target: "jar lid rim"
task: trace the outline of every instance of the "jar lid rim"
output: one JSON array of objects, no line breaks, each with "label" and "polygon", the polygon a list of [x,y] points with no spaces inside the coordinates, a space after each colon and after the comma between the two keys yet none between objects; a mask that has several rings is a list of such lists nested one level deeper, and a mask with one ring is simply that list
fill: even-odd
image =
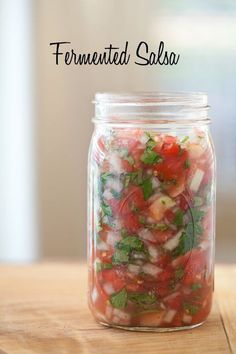
[{"label": "jar lid rim", "polygon": [[161,92],[157,91],[145,92],[99,92],[95,94],[95,98],[92,102],[96,105],[99,104],[117,106],[181,106],[201,108],[207,108],[208,104],[207,93],[203,92],[186,92],[182,91],[178,92],[165,91]]}]

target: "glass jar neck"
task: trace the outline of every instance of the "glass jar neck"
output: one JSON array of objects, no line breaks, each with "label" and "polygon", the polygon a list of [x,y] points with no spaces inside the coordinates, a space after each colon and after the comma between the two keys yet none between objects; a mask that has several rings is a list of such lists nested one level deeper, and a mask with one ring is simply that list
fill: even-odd
[{"label": "glass jar neck", "polygon": [[96,123],[105,123],[111,125],[163,125],[182,125],[200,125],[209,124],[210,120],[208,113],[209,107],[207,103],[207,95],[204,93],[189,93],[177,92],[178,93],[169,92],[163,93],[155,92],[139,93],[122,93],[118,94],[114,93],[97,93],[94,100],[95,106],[95,118],[92,119]]}]

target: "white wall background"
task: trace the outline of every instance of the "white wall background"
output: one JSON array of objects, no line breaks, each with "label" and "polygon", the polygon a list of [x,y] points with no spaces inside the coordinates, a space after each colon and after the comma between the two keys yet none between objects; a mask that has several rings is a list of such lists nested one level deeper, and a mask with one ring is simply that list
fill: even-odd
[{"label": "white wall background", "polygon": [[[43,257],[83,257],[86,253],[86,170],[88,145],[93,128],[91,122],[93,111],[91,101],[96,91],[163,90],[207,90],[212,110],[213,123],[212,128],[218,159],[217,259],[231,261],[235,258],[234,251],[236,240],[234,224],[236,201],[235,181],[236,177],[236,122],[235,118],[236,70],[236,3],[232,0],[227,1],[213,0],[209,2],[189,0],[179,2],[154,0],[89,0],[42,0],[35,2],[28,0],[0,0],[0,102],[0,255],[0,259],[36,259],[38,253]],[[99,51],[110,43],[122,47],[127,39],[132,54],[140,40],[145,40],[154,51],[160,40],[164,40],[168,49],[179,52],[181,56],[177,67],[141,67],[130,63],[127,67],[91,66],[76,67],[70,66],[57,66],[49,42],[58,41],[71,41],[74,48],[81,52]]]}]

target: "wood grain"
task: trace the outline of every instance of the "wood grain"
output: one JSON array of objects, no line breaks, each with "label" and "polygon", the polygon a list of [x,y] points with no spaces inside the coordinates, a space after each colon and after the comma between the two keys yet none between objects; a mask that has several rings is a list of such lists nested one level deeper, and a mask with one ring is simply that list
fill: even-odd
[{"label": "wood grain", "polygon": [[97,324],[93,319],[87,307],[86,290],[86,283],[87,275],[86,266],[82,264],[56,263],[45,263],[26,266],[0,266],[0,302],[1,306],[0,317],[0,354],[28,354],[32,353],[39,354],[94,354],[121,354],[143,353],[147,354],[158,353],[177,354],[210,353],[215,354],[236,353],[236,266],[216,266],[216,289],[213,309],[208,321],[201,327],[188,331],[168,333],[134,333],[113,329],[105,328]]}]

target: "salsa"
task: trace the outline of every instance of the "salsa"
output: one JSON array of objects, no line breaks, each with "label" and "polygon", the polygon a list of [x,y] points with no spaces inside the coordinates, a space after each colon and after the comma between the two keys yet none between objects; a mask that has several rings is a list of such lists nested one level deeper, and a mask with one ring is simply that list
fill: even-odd
[{"label": "salsa", "polygon": [[188,136],[178,136],[152,131],[118,129],[105,135],[99,133],[92,153],[93,197],[93,206],[91,212],[91,232],[93,236],[89,246],[90,266],[89,286],[90,290],[89,305],[97,320],[106,324],[133,327],[181,327],[199,324],[205,320],[211,309],[213,286],[213,197],[212,191],[213,177],[213,159],[211,145],[204,131],[196,129]]}]

